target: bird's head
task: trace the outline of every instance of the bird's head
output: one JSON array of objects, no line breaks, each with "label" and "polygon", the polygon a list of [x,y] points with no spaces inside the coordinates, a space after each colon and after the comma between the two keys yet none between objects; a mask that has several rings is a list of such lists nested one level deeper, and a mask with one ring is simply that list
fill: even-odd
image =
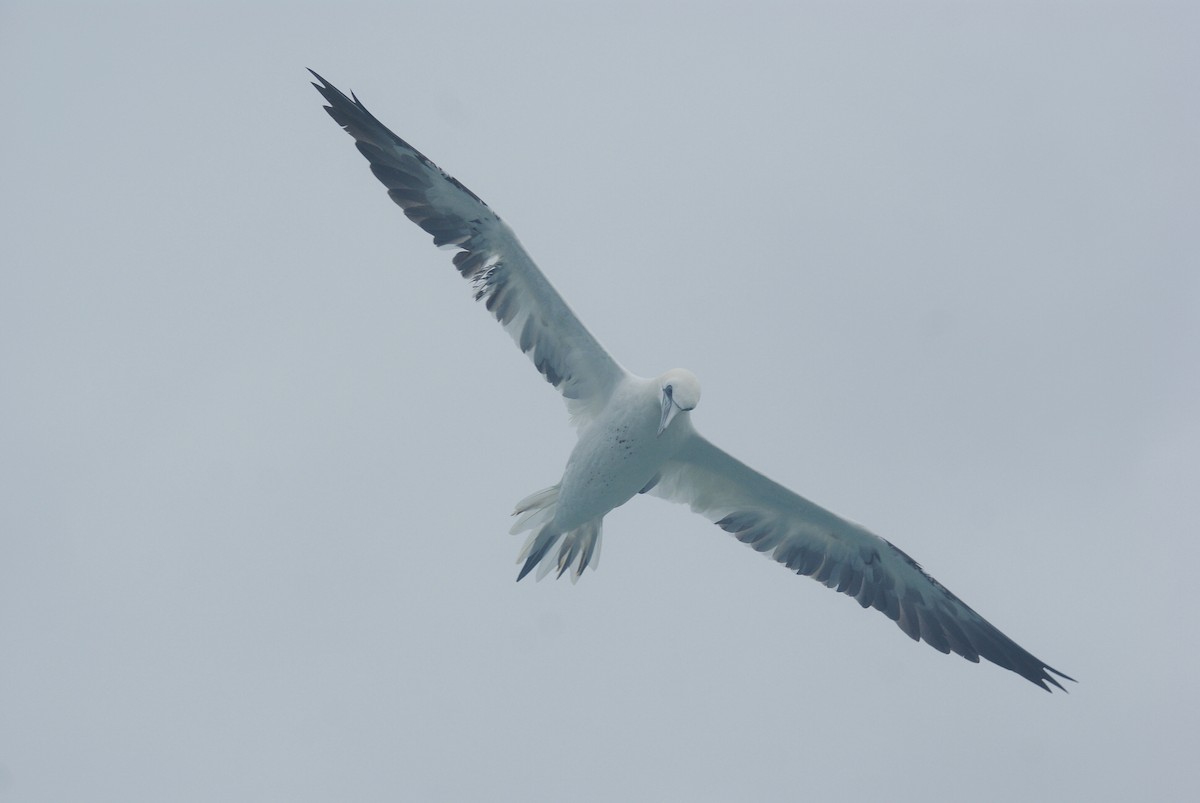
[{"label": "bird's head", "polygon": [[659,377],[661,397],[661,417],[657,435],[661,435],[679,412],[692,411],[697,405],[700,398],[700,385],[696,376],[686,369],[673,369]]}]

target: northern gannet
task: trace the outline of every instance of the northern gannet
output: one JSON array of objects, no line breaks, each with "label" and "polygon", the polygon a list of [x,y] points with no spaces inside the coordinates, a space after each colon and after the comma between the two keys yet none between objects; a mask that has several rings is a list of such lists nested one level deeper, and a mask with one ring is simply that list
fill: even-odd
[{"label": "northern gannet", "polygon": [[745,543],[797,573],[807,575],[889,616],[910,637],[977,663],[981,657],[1018,674],[1045,689],[1063,688],[1056,678],[1073,679],[1045,664],[981,617],[893,544],[797,495],[735,459],[697,433],[690,418],[700,399],[700,383],[690,371],[675,368],[653,379],[636,376],[622,368],[581,323],[531,259],[508,226],[473,192],[379,122],[355,96],[348,97],[314,72],[329,115],[349,133],[394,202],[441,247],[457,248],[453,264],[546,380],[561,392],[579,436],[559,482],[518,502],[512,532],[530,532],[519,557],[518,581],[536,568],[539,579],[553,569],[576,580],[588,565],[597,566],[603,516],[642,492],[687,505]]}]

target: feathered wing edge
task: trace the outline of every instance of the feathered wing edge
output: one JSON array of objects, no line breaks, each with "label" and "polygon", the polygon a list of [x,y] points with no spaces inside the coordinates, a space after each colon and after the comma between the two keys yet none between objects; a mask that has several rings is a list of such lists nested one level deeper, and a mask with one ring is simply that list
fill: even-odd
[{"label": "feathered wing edge", "polygon": [[319,83],[312,84],[327,101],[326,112],[351,136],[373,172],[408,218],[433,237],[435,245],[459,249],[452,259],[456,268],[471,284],[475,296],[496,317],[545,379],[564,394],[573,423],[581,424],[599,409],[625,372],[585,328],[522,247],[512,231],[477,195],[379,122],[355,96],[348,97],[312,70]]},{"label": "feathered wing edge", "polygon": [[1053,686],[1066,691],[1054,676],[1067,680],[1074,679],[1044,663],[1010,639],[924,571],[916,561],[889,542],[795,494],[739,462],[694,432],[676,458],[663,467],[659,483],[648,492],[674,502],[684,503],[748,545],[799,574],[806,575],[856,600],[863,608],[873,607],[892,619],[907,635],[944,653],[954,652],[975,663],[982,658],[1016,673],[1049,692]]}]

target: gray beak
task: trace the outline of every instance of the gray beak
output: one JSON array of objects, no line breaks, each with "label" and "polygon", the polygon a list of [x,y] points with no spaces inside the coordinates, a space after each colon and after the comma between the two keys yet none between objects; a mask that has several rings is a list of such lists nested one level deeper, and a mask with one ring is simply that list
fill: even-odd
[{"label": "gray beak", "polygon": [[657,433],[659,437],[670,423],[680,409],[673,401],[672,396],[669,392],[664,391],[662,395],[662,406],[660,424]]}]

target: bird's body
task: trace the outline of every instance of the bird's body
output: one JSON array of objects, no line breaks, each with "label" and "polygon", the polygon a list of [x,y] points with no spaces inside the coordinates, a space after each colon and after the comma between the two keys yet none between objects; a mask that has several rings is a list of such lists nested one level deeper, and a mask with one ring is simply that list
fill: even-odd
[{"label": "bird's body", "polygon": [[686,504],[750,546],[800,574],[807,575],[894,619],[909,636],[976,662],[982,657],[1019,674],[1043,688],[1062,687],[1054,675],[1067,678],[1016,644],[922,570],[916,562],[884,539],[812,503],[734,459],[697,433],[689,415],[701,398],[699,382],[690,372],[676,368],[650,380],[627,372],[598,344],[542,274],[505,223],[477,196],[380,123],[365,107],[316,76],[330,116],[351,134],[376,175],[409,218],[432,236],[436,245],[456,247],[455,266],[544,377],[562,393],[579,436],[559,482],[518,502],[513,532],[530,532],[517,561],[522,564],[518,580],[536,568],[539,578],[553,568],[577,580],[588,566],[596,567],[603,517],[641,492]]},{"label": "bird's body", "polygon": [[571,529],[589,520],[602,517],[611,510],[625,503],[648,485],[683,437],[683,419],[659,436],[655,433],[660,420],[659,383],[630,376],[619,384],[610,400],[595,420],[580,430],[578,440],[568,459],[561,481],[556,526]]},{"label": "bird's body", "polygon": [[[665,468],[693,433],[688,410],[672,408],[671,425],[664,427],[663,387],[672,387],[672,397],[677,383],[686,382],[694,386],[698,397],[698,383],[690,373],[678,368],[652,381],[628,373],[619,379],[607,400],[592,419],[581,427],[577,443],[570,455],[559,483],[519,502],[515,514],[520,517],[511,532],[533,531],[519,557],[525,562],[518,580],[534,568],[561,537],[564,542],[556,565],[561,575],[576,561],[572,577],[576,581],[598,551],[603,517],[641,492],[647,492],[656,485]],[[538,575],[543,576],[552,565],[547,561]]]}]

